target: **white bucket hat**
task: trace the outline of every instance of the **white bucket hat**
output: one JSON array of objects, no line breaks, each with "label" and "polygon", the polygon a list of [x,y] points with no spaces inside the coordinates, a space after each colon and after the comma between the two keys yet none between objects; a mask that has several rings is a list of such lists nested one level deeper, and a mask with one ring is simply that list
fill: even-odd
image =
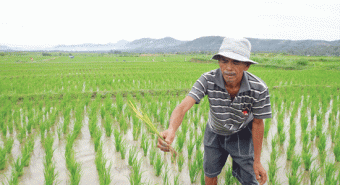
[{"label": "white bucket hat", "polygon": [[218,54],[215,55],[211,58],[217,60],[219,60],[218,59],[220,55],[225,57],[233,59],[239,61],[245,62],[249,62],[253,64],[257,64],[257,62],[250,60],[251,45],[249,41],[247,39],[243,38],[239,39],[231,38],[224,38],[224,39],[219,50]]}]

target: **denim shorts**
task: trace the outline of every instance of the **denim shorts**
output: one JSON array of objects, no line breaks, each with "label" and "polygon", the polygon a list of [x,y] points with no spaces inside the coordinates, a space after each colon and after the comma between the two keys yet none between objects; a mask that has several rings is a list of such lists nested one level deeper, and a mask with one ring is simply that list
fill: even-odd
[{"label": "denim shorts", "polygon": [[242,130],[234,134],[227,136],[219,135],[213,132],[211,127],[208,122],[206,126],[204,137],[204,172],[206,176],[211,178],[218,176],[221,172],[229,155],[232,157],[233,161],[232,167],[233,171],[232,172],[233,176],[237,178],[240,183],[249,185],[252,184],[258,184],[254,171],[253,167],[254,159],[254,151],[251,127],[252,129],[252,122]]}]

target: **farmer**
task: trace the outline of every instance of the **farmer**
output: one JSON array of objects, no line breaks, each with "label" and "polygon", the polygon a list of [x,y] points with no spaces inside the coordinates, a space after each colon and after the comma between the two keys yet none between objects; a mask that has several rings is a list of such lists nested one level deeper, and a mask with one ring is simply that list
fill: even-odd
[{"label": "farmer", "polygon": [[211,58],[219,61],[219,68],[203,74],[195,83],[189,93],[179,105],[174,110],[170,118],[169,128],[160,134],[164,137],[166,143],[159,139],[157,147],[166,152],[170,151],[168,146],[174,141],[176,131],[180,125],[186,112],[196,103],[197,105],[205,95],[208,95],[210,106],[209,116],[204,135],[204,165],[205,181],[207,185],[217,184],[217,177],[221,172],[229,155],[233,158],[233,174],[241,184],[264,184],[267,180],[267,174],[261,163],[261,155],[264,126],[263,119],[272,117],[268,88],[264,82],[259,78],[247,71],[251,64],[258,64],[250,59],[251,43],[246,39],[239,39],[225,38],[223,41],[218,53]]}]

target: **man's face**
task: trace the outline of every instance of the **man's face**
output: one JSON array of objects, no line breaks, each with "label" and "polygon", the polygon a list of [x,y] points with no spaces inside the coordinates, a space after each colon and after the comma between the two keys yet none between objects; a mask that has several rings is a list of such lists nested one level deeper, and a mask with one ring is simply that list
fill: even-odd
[{"label": "man's face", "polygon": [[243,71],[247,71],[249,69],[249,65],[246,64],[248,63],[238,61],[222,56],[220,56],[219,61],[219,65],[223,75],[223,77],[227,85],[230,84],[236,85],[237,84],[241,82],[243,75]]}]

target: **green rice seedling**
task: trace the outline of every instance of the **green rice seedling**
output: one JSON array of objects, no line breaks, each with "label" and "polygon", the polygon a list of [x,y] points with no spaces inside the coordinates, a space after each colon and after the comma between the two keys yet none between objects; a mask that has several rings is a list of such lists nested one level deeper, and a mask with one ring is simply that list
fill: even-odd
[{"label": "green rice seedling", "polygon": [[314,167],[310,172],[310,184],[314,185],[315,183],[316,185],[317,178],[318,180],[319,172],[319,168]]},{"label": "green rice seedling", "polygon": [[304,165],[306,171],[309,171],[311,166],[311,162],[312,163],[314,159],[312,157],[311,148],[309,144],[308,147],[302,150],[302,158]]},{"label": "green rice seedling", "polygon": [[316,137],[318,137],[319,138],[322,134],[323,127],[323,123],[322,120],[321,115],[317,115],[316,128],[315,126],[316,130]]},{"label": "green rice seedling", "polygon": [[179,177],[180,173],[176,173],[178,174],[175,176],[174,175],[173,181],[173,185],[179,185]]},{"label": "green rice seedling", "polygon": [[312,129],[310,133],[310,141],[313,141],[315,139],[316,135],[316,128],[315,127],[313,128]]},{"label": "green rice seedling", "polygon": [[106,116],[105,118],[105,122],[104,126],[106,135],[108,137],[110,137],[112,132],[112,121],[110,117],[111,116]]},{"label": "green rice seedling", "polygon": [[12,137],[8,137],[6,138],[5,147],[6,151],[8,154],[11,153],[12,148],[14,143],[14,139]]},{"label": "green rice seedling", "polygon": [[148,149],[150,145],[149,146],[149,141],[146,139],[144,142],[143,146],[142,147],[144,156],[146,156],[148,151]]},{"label": "green rice seedling", "polygon": [[324,165],[326,157],[326,152],[325,151],[321,151],[320,153],[319,151],[319,157],[320,165]]},{"label": "green rice seedling", "polygon": [[189,168],[189,172],[190,182],[193,183],[196,181],[196,178],[198,174],[199,170],[198,165],[197,167],[197,162],[195,161],[191,161],[193,162],[189,162],[188,167]]},{"label": "green rice seedling", "polygon": [[121,159],[125,159],[126,151],[126,145],[125,141],[122,141],[120,148]]},{"label": "green rice seedling", "polygon": [[105,107],[103,106],[101,106],[100,111],[101,118],[104,119],[104,118],[106,114]]},{"label": "green rice seedling", "polygon": [[201,150],[196,150],[196,154],[195,161],[197,162],[197,166],[198,168],[202,168],[203,166],[203,151]]},{"label": "green rice seedling", "polygon": [[55,170],[55,165],[56,164],[52,163],[48,165],[46,164],[44,164],[45,168],[44,169],[45,185],[51,185],[55,184],[55,181],[57,177],[57,172]]},{"label": "green rice seedling", "polygon": [[199,150],[200,150],[200,145],[201,147],[204,136],[202,133],[198,134],[198,133],[194,136],[196,136],[195,139],[196,151]]},{"label": "green rice seedling", "polygon": [[4,169],[5,169],[6,165],[7,158],[6,156],[7,150],[6,152],[6,147],[0,147],[0,171]]},{"label": "green rice seedling", "polygon": [[132,172],[131,172],[129,177],[130,185],[138,185],[143,183],[141,183],[142,177],[142,173],[144,172],[141,172],[141,162],[143,161],[139,160],[137,160],[133,163],[132,168]]},{"label": "green rice seedling", "polygon": [[31,158],[31,153],[33,152],[34,146],[34,139],[29,139],[31,140],[28,140],[22,149],[21,154],[22,152],[22,164],[26,167],[28,166]]},{"label": "green rice seedling", "polygon": [[[95,151],[97,152],[101,145],[102,144],[101,141],[102,132],[101,129],[96,126],[94,138]],[[116,149],[117,153],[119,150],[118,151],[117,150],[117,146]],[[118,148],[119,149],[119,146]]]},{"label": "green rice seedling", "polygon": [[177,150],[178,152],[182,152],[183,147],[184,145],[185,137],[185,133],[181,132],[180,132],[177,138],[176,143]]},{"label": "green rice seedling", "polygon": [[103,153],[102,148],[103,147],[99,147],[97,153],[96,152],[95,162],[99,176],[99,183],[102,185],[106,185],[110,184],[112,180],[110,175],[111,167],[112,169],[112,164],[111,162],[108,168],[106,168],[107,161],[108,162]]},{"label": "green rice seedling", "polygon": [[182,132],[187,133],[188,129],[188,123],[186,122],[182,122],[181,127]]},{"label": "green rice seedling", "polygon": [[[18,174],[15,169],[12,169],[11,176],[9,180],[8,179],[8,184],[11,185],[18,185],[19,183],[19,178]],[[4,183],[2,184],[4,185]]]},{"label": "green rice seedling", "polygon": [[324,180],[325,178],[324,184],[333,184],[334,181],[336,182],[334,184],[337,184],[336,181],[335,173],[336,169],[336,165],[335,163],[327,162],[325,165],[325,176]]},{"label": "green rice seedling", "polygon": [[237,180],[233,177],[232,172],[232,166],[228,165],[226,165],[225,168],[226,168],[224,177],[224,181],[225,179],[224,184],[227,185],[234,184],[236,181]]},{"label": "green rice seedling", "polygon": [[264,130],[264,138],[267,138],[268,136],[268,135],[272,121],[271,123],[271,119],[265,121]]},{"label": "green rice seedling", "polygon": [[297,155],[294,155],[293,159],[292,160],[292,167],[291,165],[292,170],[292,174],[297,174],[298,170],[301,165],[302,161],[301,160],[301,156]]},{"label": "green rice seedling", "polygon": [[134,164],[137,157],[137,149],[135,147],[131,147],[129,150],[128,159],[128,163],[131,167],[133,164],[133,162]]},{"label": "green rice seedling", "polygon": [[164,159],[163,161],[162,156],[161,154],[157,154],[155,160],[154,167],[155,171],[155,175],[158,176],[161,174],[161,171],[164,164]]},{"label": "green rice seedling", "polygon": [[203,166],[201,170],[200,183],[201,185],[205,185],[205,176]]},{"label": "green rice seedling", "polygon": [[301,179],[302,181],[301,176],[301,174],[297,174],[290,172],[286,174],[288,179],[288,184],[291,185],[300,185],[301,183]]},{"label": "green rice seedling", "polygon": [[188,159],[190,160],[192,155],[193,149],[195,145],[195,143],[191,140],[188,141],[187,149],[188,155]]},{"label": "green rice seedling", "polygon": [[170,181],[169,183],[169,178],[168,173],[169,175],[169,169],[167,165],[165,165],[162,175],[163,185],[169,185]]},{"label": "green rice seedling", "polygon": [[291,144],[289,144],[287,151],[287,160],[290,161],[291,161],[292,157],[294,154],[294,146]]},{"label": "green rice seedling", "polygon": [[282,146],[286,138],[286,136],[285,132],[281,132],[280,134],[279,132],[279,141]]},{"label": "green rice seedling", "polygon": [[24,166],[22,164],[22,158],[20,155],[15,161],[13,165],[13,167],[17,173],[18,177],[21,177],[23,174],[23,168]]},{"label": "green rice seedling", "polygon": [[145,142],[147,139],[145,132],[143,132],[142,135],[141,139],[140,148],[144,148],[142,147],[144,146]]},{"label": "green rice seedling", "polygon": [[114,129],[115,144],[116,150],[118,152],[120,151],[120,147],[123,140],[122,135],[121,135],[119,130],[118,129]]},{"label": "green rice seedling", "polygon": [[179,154],[177,161],[178,167],[178,171],[181,172],[183,168],[184,161],[184,157],[183,154]]},{"label": "green rice seedling", "polygon": [[156,153],[156,151],[152,146],[149,151],[149,157],[150,165],[154,165]]},{"label": "green rice seedling", "polygon": [[336,161],[339,162],[340,162],[340,142],[338,139],[334,146],[333,151],[335,158]]},{"label": "green rice seedling", "polygon": [[303,149],[304,151],[306,149],[309,143],[309,139],[310,133],[309,131],[307,132],[303,135],[303,137],[302,141]]},{"label": "green rice seedling", "polygon": [[141,130],[141,128],[139,124],[138,125],[138,121],[137,123],[133,124],[133,130],[132,128],[133,136],[133,140],[136,141],[138,140]]},{"label": "green rice seedling", "polygon": [[70,117],[69,112],[68,114],[64,114],[63,130],[63,134],[66,134],[68,130],[68,126],[70,122]]},{"label": "green rice seedling", "polygon": [[319,152],[324,152],[326,149],[326,138],[325,134],[321,134],[319,137],[318,145],[317,145]]},{"label": "green rice seedling", "polygon": [[125,134],[126,134],[128,129],[128,125],[126,121],[124,116],[121,114],[120,115],[119,122],[120,126],[120,130]]}]

